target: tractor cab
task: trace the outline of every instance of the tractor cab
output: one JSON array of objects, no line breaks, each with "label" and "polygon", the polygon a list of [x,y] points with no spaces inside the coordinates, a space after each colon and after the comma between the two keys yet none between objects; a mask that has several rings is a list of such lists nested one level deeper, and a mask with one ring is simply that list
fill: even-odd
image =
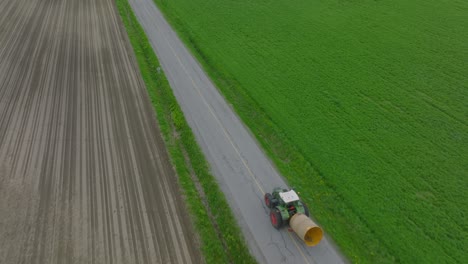
[{"label": "tractor cab", "polygon": [[286,208],[290,216],[295,214],[297,210],[295,204],[296,201],[299,201],[299,198],[297,194],[294,190],[290,190],[285,192],[280,192],[278,193]]},{"label": "tractor cab", "polygon": [[283,201],[284,203],[289,204],[300,200],[297,194],[294,190],[291,189],[291,190],[284,192],[285,191],[281,192],[278,193],[280,197]]}]

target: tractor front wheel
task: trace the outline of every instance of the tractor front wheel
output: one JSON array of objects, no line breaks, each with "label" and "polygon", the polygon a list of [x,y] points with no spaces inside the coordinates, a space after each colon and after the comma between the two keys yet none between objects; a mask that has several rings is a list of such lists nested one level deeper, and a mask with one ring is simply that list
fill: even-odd
[{"label": "tractor front wheel", "polygon": [[272,226],[276,228],[276,229],[280,229],[281,228],[283,224],[283,220],[282,219],[281,214],[278,209],[275,208],[270,210],[270,218]]},{"label": "tractor front wheel", "polygon": [[268,193],[267,192],[264,196],[265,203],[267,207],[271,209],[273,206],[273,198],[272,194]]}]

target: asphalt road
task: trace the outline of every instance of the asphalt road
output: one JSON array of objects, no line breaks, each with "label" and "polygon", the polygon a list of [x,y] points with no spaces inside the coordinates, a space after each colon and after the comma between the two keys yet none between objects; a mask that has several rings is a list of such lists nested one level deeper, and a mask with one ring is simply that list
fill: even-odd
[{"label": "asphalt road", "polygon": [[184,208],[174,171],[170,163],[142,80],[127,36],[112,0],[1,0],[0,5],[0,263],[199,263],[201,259],[196,238]]},{"label": "asphalt road", "polygon": [[[235,214],[252,253],[260,263],[342,263],[343,259],[331,242],[330,238],[326,238],[317,246],[312,248],[308,247],[291,231],[286,228],[280,231],[273,228],[269,222],[268,211],[263,202],[263,194],[270,191],[276,186],[287,186],[283,179],[259,147],[257,143],[214,86],[197,62],[183,45],[155,5],[152,0],[129,0],[153,47],[156,52],[177,99],[212,169]],[[314,205],[309,205],[312,210]]]}]

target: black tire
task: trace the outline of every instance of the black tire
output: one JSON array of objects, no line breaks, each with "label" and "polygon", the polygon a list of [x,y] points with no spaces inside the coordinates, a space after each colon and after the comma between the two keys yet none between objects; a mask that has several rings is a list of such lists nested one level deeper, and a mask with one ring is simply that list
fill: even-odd
[{"label": "black tire", "polygon": [[274,228],[279,229],[283,226],[283,221],[281,215],[281,214],[278,209],[274,208],[270,210],[270,219],[271,223]]},{"label": "black tire", "polygon": [[270,209],[274,207],[273,198],[273,197],[270,193],[266,193],[264,196],[265,205],[269,208],[270,208]]},{"label": "black tire", "polygon": [[307,207],[305,203],[302,202],[302,204],[304,209],[304,213],[308,218],[310,216],[308,207]]}]

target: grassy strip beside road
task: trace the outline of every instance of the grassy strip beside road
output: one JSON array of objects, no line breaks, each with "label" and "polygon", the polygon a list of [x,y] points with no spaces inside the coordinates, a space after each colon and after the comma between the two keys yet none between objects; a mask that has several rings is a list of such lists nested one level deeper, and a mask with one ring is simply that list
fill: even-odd
[{"label": "grassy strip beside road", "polygon": [[209,174],[209,169],[206,161],[196,142],[191,130],[186,121],[184,116],[160,67],[158,60],[143,30],[139,24],[127,0],[116,0],[117,6],[135,52],[138,64],[154,108],[157,114],[157,118],[173,163],[179,177],[179,181],[183,189],[189,211],[200,237],[202,252],[207,263],[256,263],[250,254],[236,222],[223,194],[220,190],[213,176]]}]

